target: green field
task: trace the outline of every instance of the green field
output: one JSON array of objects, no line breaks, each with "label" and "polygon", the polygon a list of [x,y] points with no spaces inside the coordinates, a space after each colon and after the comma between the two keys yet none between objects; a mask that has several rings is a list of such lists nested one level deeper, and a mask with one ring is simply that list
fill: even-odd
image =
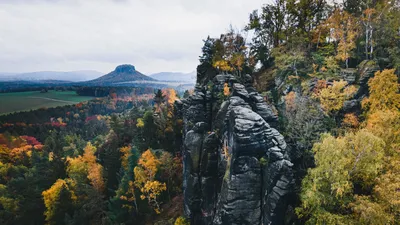
[{"label": "green field", "polygon": [[63,91],[65,92],[57,91],[50,91],[46,93],[40,93],[38,90],[33,92],[24,92],[4,93],[0,94],[0,115],[20,111],[27,111],[32,109],[47,108],[74,104],[92,99],[92,97],[82,96],[77,95],[74,91]]}]

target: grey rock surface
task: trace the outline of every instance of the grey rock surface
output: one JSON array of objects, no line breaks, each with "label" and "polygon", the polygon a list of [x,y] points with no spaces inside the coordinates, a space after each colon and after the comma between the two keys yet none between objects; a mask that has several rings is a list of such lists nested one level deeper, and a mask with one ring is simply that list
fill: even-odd
[{"label": "grey rock surface", "polygon": [[[217,75],[206,85],[198,85],[192,96],[175,104],[184,122],[183,136],[184,178],[184,213],[191,223],[205,225],[211,224],[222,225],[235,224],[239,225],[246,224],[258,225],[265,224],[282,224],[288,207],[287,201],[293,191],[294,180],[292,170],[292,164],[286,152],[286,143],[283,137],[274,127],[277,122],[277,117],[252,86],[251,76],[245,76],[245,81],[242,85],[233,75]],[[222,91],[226,83],[230,89],[230,94],[225,96]]]},{"label": "grey rock surface", "polygon": [[342,79],[348,82],[348,84],[354,84],[356,81],[357,77],[357,73],[356,69],[352,68],[347,68],[349,69],[343,69],[340,71],[340,75]]},{"label": "grey rock surface", "polygon": [[373,61],[364,60],[364,61],[360,63],[358,67],[359,81],[359,85],[360,87],[355,95],[355,98],[359,98],[360,99],[366,95],[367,95],[369,91],[368,84],[369,79],[373,77],[375,73],[379,70],[379,66]]}]

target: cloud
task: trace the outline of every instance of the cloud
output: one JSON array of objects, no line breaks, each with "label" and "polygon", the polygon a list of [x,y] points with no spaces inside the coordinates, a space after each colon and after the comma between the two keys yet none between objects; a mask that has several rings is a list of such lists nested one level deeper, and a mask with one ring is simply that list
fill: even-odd
[{"label": "cloud", "polygon": [[90,69],[106,72],[113,70],[118,64],[127,63],[134,64],[137,69],[145,73],[150,73],[162,71],[179,71],[186,72],[193,71],[197,66],[203,40],[207,35],[216,36],[226,31],[230,24],[240,28],[244,26],[251,11],[260,7],[266,1],[256,0],[171,0],[167,1],[155,0],[0,0],[0,20],[2,24],[0,28],[0,72],[21,72],[45,70],[61,70],[59,71]]}]

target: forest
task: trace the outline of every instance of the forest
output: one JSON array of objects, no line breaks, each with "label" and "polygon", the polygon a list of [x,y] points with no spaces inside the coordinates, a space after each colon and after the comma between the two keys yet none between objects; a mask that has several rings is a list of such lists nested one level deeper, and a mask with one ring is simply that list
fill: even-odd
[{"label": "forest", "polygon": [[160,213],[161,204],[177,197],[181,191],[182,165],[179,153],[180,140],[178,133],[182,122],[173,118],[173,102],[177,97],[174,89],[158,90],[155,96],[148,94],[119,97],[115,95],[93,100],[75,105],[24,112],[3,116],[1,128],[3,132],[0,136],[1,149],[1,208],[0,212],[1,224],[132,224],[139,220],[146,221],[150,215]]},{"label": "forest", "polygon": [[[229,74],[243,84],[249,74],[254,88],[271,108],[277,119],[276,127],[285,139],[287,155],[293,165],[294,182],[288,203],[289,207],[281,224],[400,224],[400,2],[395,0],[345,0],[341,2],[318,0],[275,0],[251,12],[246,26],[240,29],[231,27],[218,37],[206,37],[197,69],[197,89],[206,90],[204,95],[211,93],[219,74]],[[185,168],[184,135],[189,136],[184,126],[194,126],[191,121],[183,120],[176,103],[193,97],[193,90],[178,94],[174,89],[157,90],[142,88],[134,91],[110,87],[101,88],[81,87],[76,89],[78,94],[98,97],[90,101],[69,106],[35,110],[0,116],[0,224],[176,224],[195,224],[196,219],[184,214]],[[227,81],[212,102],[222,106],[236,91]],[[220,151],[229,159],[228,145]],[[260,158],[260,162],[268,165],[268,159]]]},{"label": "forest", "polygon": [[[198,70],[205,71],[215,68],[217,73],[230,73],[242,79],[246,73],[252,74],[257,90],[264,94],[266,101],[273,105],[279,118],[279,128],[288,144],[290,158],[293,163],[296,180],[293,219],[289,224],[400,224],[399,192],[400,108],[399,78],[400,70],[400,9],[399,1],[350,0],[332,4],[322,0],[304,0],[297,1],[277,0],[251,13],[248,24],[241,32],[231,28],[218,38],[207,38],[204,42],[203,52]],[[251,41],[246,40],[246,31],[255,33]],[[197,77],[206,81],[211,77]],[[214,73],[207,72],[206,76]]]}]

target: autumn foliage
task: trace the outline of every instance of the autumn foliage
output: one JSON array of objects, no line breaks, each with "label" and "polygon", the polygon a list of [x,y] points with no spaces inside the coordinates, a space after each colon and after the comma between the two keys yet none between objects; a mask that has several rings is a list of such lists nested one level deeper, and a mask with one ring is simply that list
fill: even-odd
[{"label": "autumn foliage", "polygon": [[171,88],[167,88],[169,89],[164,89],[162,90],[163,94],[164,95],[166,100],[167,100],[168,104],[174,104],[175,100],[179,99],[178,98],[175,90]]},{"label": "autumn foliage", "polygon": [[357,89],[353,86],[346,86],[348,82],[341,80],[339,81],[334,81],[332,85],[325,88],[320,89],[314,96],[316,98],[320,101],[322,107],[325,111],[327,113],[333,113],[338,111],[343,107],[344,101],[349,99],[356,90]]},{"label": "autumn foliage", "polygon": [[223,92],[224,96],[229,96],[230,94],[230,89],[227,83],[224,83]]},{"label": "autumn foliage", "polygon": [[358,117],[355,114],[351,113],[347,113],[349,114],[345,114],[344,117],[343,122],[342,120],[343,126],[353,128],[357,128],[359,125],[359,121]]},{"label": "autumn foliage", "polygon": [[104,191],[105,185],[103,177],[103,167],[97,163],[95,155],[96,149],[89,141],[84,149],[84,152],[83,156],[79,156],[75,158],[67,158],[68,164],[67,171],[71,178],[75,178],[75,181],[80,183],[85,182],[85,177],[87,178],[90,184],[97,192],[101,193]]},{"label": "autumn foliage", "polygon": [[375,111],[382,110],[391,110],[396,111],[400,110],[400,96],[399,89],[398,78],[395,74],[395,69],[385,70],[376,72],[374,77],[369,80],[368,84],[370,88],[370,96],[363,101],[363,107],[369,110],[370,113],[374,113]]},{"label": "autumn foliage", "polygon": [[[321,142],[315,144],[313,148],[315,159],[316,167],[309,170],[307,175],[302,183],[302,191],[301,195],[302,205],[297,210],[297,214],[303,218],[307,218],[308,222],[314,224],[396,224],[400,219],[400,196],[399,192],[400,186],[400,163],[400,135],[399,88],[397,78],[394,74],[394,70],[386,70],[375,73],[375,77],[369,80],[370,96],[362,101],[366,117],[365,121],[361,123],[355,114],[344,114],[343,125],[355,129],[356,133],[346,133],[342,136],[335,137],[328,134],[323,136]],[[334,109],[334,105],[329,104],[324,109]],[[345,94],[341,91],[331,91],[334,93]],[[327,99],[320,99],[322,104]],[[325,95],[334,97],[336,95]]]},{"label": "autumn foliage", "polygon": [[160,213],[160,203],[157,198],[162,192],[166,190],[166,184],[155,180],[155,176],[161,163],[159,159],[158,160],[149,148],[148,150],[143,153],[140,158],[138,162],[139,166],[134,168],[134,172],[136,180],[135,179],[135,184],[140,190],[142,194],[140,199],[147,199],[150,206],[152,206],[156,213]]},{"label": "autumn foliage", "polygon": [[51,188],[47,190],[42,193],[44,202],[46,207],[45,215],[46,217],[46,221],[50,224],[58,224],[63,223],[64,215],[72,210],[70,208],[72,201],[76,200],[76,198],[71,190],[65,180],[59,179],[51,186]]},{"label": "autumn foliage", "polygon": [[32,154],[32,151],[42,151],[43,146],[36,138],[29,136],[22,136],[18,137],[4,134],[0,134],[0,158],[7,159],[7,161],[11,161],[15,163],[24,159],[25,158],[30,158]]},{"label": "autumn foliage", "polygon": [[289,112],[294,110],[295,108],[296,93],[292,91],[288,93],[285,97],[286,110],[289,111]]}]

